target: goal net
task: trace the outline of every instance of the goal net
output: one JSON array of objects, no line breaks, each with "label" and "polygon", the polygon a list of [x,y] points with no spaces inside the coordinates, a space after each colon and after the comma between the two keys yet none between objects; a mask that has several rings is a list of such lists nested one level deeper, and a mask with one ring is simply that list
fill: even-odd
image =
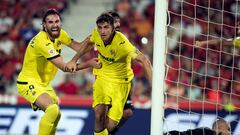
[{"label": "goal net", "polygon": [[[166,84],[165,103],[164,132],[175,130],[182,131],[199,127],[207,127],[212,128],[213,123],[217,117],[223,118],[231,124],[231,131],[233,135],[240,134],[240,125],[239,121],[240,115],[239,107],[240,103],[240,57],[239,53],[240,49],[238,37],[238,24],[240,16],[240,1],[236,0],[169,0],[168,6],[168,18],[167,31],[168,31],[166,47],[166,54],[167,58],[166,63],[166,73],[165,80]],[[196,46],[196,41],[205,41],[208,40],[214,40],[218,41],[214,44],[207,43],[201,46]]]}]

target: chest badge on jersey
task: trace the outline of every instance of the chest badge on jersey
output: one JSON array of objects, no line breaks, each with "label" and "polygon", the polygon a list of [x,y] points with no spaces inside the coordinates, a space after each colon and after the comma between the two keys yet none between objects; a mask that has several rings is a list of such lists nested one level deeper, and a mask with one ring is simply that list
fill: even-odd
[{"label": "chest badge on jersey", "polygon": [[125,41],[122,41],[121,43],[120,41],[120,45],[124,45]]},{"label": "chest badge on jersey", "polygon": [[110,54],[114,56],[116,56],[116,52],[114,50],[110,50]]}]

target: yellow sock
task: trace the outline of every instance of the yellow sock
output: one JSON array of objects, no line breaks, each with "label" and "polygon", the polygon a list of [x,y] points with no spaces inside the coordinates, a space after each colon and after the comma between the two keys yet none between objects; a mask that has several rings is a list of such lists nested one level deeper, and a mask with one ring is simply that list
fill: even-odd
[{"label": "yellow sock", "polygon": [[99,133],[94,132],[94,135],[108,135],[108,130],[106,129],[102,130],[104,131],[98,132]]},{"label": "yellow sock", "polygon": [[56,128],[61,117],[61,113],[60,112],[55,122],[54,123],[53,129],[52,130],[50,134],[51,135],[55,135],[56,131],[57,128]]},{"label": "yellow sock", "polygon": [[[49,135],[53,132],[52,131],[54,132],[54,128],[56,128],[58,122],[60,118],[60,111],[58,105],[54,104],[50,104],[52,105],[49,105],[45,111],[45,113],[41,119],[39,126],[38,135]],[[52,133],[54,134],[56,133],[54,133]]]}]

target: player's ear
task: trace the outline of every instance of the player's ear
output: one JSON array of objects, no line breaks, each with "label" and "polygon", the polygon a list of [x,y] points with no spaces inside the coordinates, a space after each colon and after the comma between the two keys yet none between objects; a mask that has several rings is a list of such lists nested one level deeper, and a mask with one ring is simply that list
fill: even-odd
[{"label": "player's ear", "polygon": [[42,22],[43,30],[46,31],[46,25],[47,24],[43,23]]}]

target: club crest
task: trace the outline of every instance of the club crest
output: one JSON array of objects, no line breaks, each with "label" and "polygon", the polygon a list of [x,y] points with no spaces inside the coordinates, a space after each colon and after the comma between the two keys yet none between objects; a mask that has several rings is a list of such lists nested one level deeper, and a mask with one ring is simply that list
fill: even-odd
[{"label": "club crest", "polygon": [[114,56],[116,55],[116,52],[114,50],[110,50],[110,54]]}]

